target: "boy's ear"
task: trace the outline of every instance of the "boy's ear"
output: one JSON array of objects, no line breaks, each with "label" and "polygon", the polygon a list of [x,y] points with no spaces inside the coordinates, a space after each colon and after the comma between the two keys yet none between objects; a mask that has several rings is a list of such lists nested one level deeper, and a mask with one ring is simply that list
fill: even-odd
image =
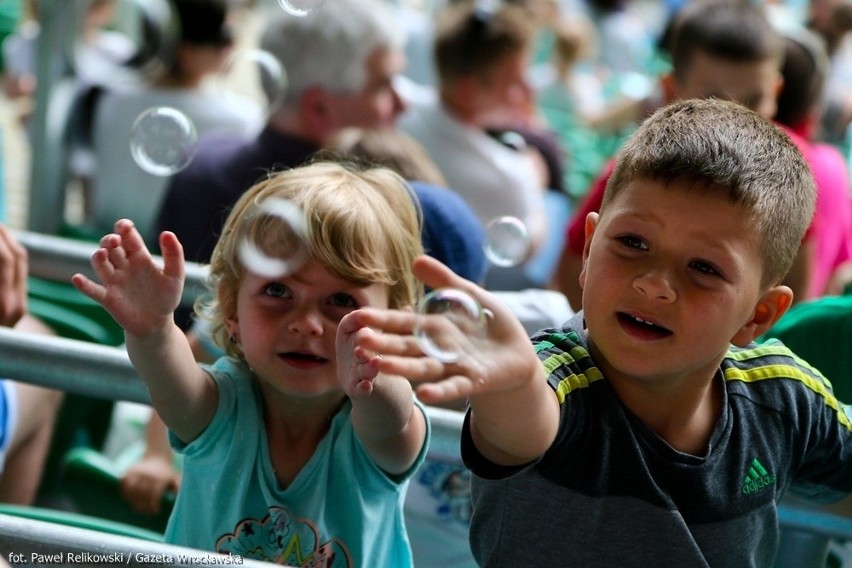
[{"label": "boy's ear", "polygon": [[582,289],[584,287],[585,279],[585,273],[593,235],[597,227],[599,219],[599,213],[595,212],[591,212],[587,214],[585,222],[585,237],[582,260],[582,267],[579,276],[579,284]]},{"label": "boy's ear", "polygon": [[659,81],[662,89],[664,103],[667,104],[672,103],[678,99],[678,93],[676,79],[671,71],[660,77]]},{"label": "boy's ear", "polygon": [[731,340],[732,344],[743,347],[760,336],[772,327],[790,307],[793,299],[793,292],[788,286],[780,285],[771,288],[761,297],[756,306],[751,317]]}]

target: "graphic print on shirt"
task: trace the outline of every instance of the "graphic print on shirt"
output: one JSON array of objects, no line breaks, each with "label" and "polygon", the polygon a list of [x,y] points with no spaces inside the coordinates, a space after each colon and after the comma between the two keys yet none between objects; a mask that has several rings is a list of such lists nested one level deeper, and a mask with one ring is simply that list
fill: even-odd
[{"label": "graphic print on shirt", "polygon": [[747,468],[743,484],[743,494],[749,494],[767,488],[774,484],[776,479],[775,475],[767,471],[757,458],[754,458]]},{"label": "graphic print on shirt", "polygon": [[263,520],[245,519],[238,523],[233,533],[221,536],[216,542],[215,550],[220,553],[224,553],[301,568],[351,568],[353,565],[350,553],[344,543],[337,539],[322,542],[318,529],[311,520],[293,515],[291,511],[283,507],[270,507],[268,515]]},{"label": "graphic print on shirt", "polygon": [[471,484],[471,473],[463,465],[434,461],[428,461],[423,464],[414,482],[426,487],[430,495],[435,501],[435,514],[438,518],[449,520],[467,527],[470,523],[472,511]]}]

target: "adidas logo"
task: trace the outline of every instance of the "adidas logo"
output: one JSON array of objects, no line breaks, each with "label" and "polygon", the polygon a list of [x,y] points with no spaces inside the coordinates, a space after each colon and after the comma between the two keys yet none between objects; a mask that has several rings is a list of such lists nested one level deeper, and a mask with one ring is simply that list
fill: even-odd
[{"label": "adidas logo", "polygon": [[770,486],[775,483],[776,477],[764,468],[756,457],[748,467],[743,485],[743,493],[746,494],[752,493]]}]

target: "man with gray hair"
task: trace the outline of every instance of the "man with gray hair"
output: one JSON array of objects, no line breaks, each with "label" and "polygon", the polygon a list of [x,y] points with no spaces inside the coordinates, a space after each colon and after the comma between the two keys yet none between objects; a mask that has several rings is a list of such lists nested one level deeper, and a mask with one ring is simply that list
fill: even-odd
[{"label": "man with gray hair", "polygon": [[175,232],[183,244],[187,261],[207,262],[231,206],[245,190],[272,171],[301,165],[344,127],[392,128],[404,105],[392,83],[394,76],[402,72],[405,62],[403,52],[404,38],[392,12],[382,0],[336,0],[324,4],[308,17],[297,17],[280,10],[271,12],[260,41],[260,48],[276,57],[286,71],[288,83],[282,104],[273,109],[262,131],[253,139],[235,139],[233,135],[210,135],[201,139],[194,161],[172,179],[160,209],[157,232],[168,230]]}]

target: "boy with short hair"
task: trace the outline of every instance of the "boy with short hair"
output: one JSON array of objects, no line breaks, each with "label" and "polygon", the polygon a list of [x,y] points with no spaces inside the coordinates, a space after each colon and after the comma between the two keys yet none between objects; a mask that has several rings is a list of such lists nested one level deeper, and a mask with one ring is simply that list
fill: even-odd
[{"label": "boy with short hair", "polygon": [[716,100],[688,100],[658,110],[622,147],[600,212],[588,215],[582,275],[585,309],[560,329],[543,330],[530,343],[512,314],[491,295],[425,258],[413,265],[418,278],[431,287],[454,286],[473,294],[490,312],[487,338],[471,348],[469,356],[452,365],[421,357],[408,336],[415,325],[429,329],[433,318],[400,312],[367,310],[361,322],[385,333],[364,337],[361,347],[382,352],[380,367],[423,383],[417,393],[425,403],[465,396],[471,401],[462,436],[462,455],[473,473],[474,509],[470,538],[474,554],[481,566],[619,565],[656,566],[771,566],[779,544],[777,503],[788,490],[812,500],[829,500],[852,490],[852,424],[826,379],[780,344],[756,346],[751,342],[773,325],[792,303],[792,290],[781,284],[811,218],[816,197],[812,177],[796,146],[779,129],[740,105]]}]

